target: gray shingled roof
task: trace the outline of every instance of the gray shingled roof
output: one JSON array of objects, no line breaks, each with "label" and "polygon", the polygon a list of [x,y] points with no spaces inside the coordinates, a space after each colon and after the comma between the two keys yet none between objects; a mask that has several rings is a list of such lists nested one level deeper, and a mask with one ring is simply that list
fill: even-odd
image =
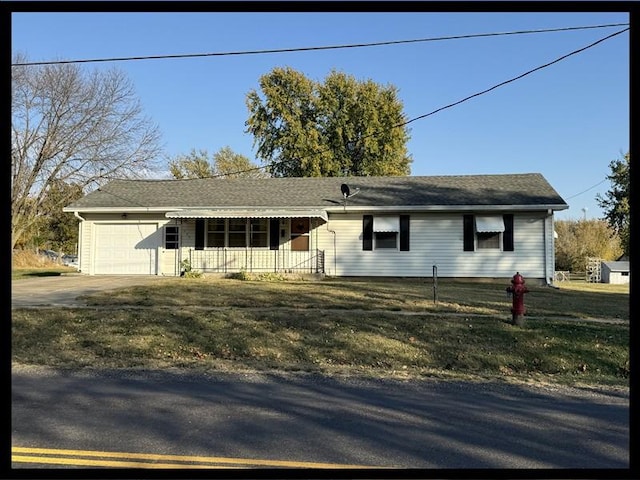
[{"label": "gray shingled roof", "polygon": [[135,180],[115,180],[69,205],[65,210],[81,210],[99,208],[133,208],[140,207],[176,209],[186,208],[273,207],[302,207],[325,208],[344,205],[340,185],[346,183],[353,192],[359,188],[359,193],[348,200],[348,205],[365,207],[412,206],[540,206],[546,208],[564,209],[568,207],[564,201],[540,173],[518,174],[441,176],[363,177],[338,177],[242,179]]},{"label": "gray shingled roof", "polygon": [[612,271],[628,271],[630,267],[630,263],[627,261],[604,261],[603,263]]}]

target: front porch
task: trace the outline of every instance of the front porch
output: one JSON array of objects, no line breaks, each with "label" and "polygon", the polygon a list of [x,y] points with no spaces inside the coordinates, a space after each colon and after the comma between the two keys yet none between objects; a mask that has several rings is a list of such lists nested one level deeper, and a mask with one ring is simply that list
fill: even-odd
[{"label": "front porch", "polygon": [[242,271],[253,273],[273,272],[278,273],[304,273],[321,274],[325,273],[324,264],[324,250],[312,249],[305,251],[299,251],[282,248],[275,250],[252,248],[237,248],[219,247],[199,250],[190,248],[187,252],[187,259],[192,270],[204,273],[234,273]]}]

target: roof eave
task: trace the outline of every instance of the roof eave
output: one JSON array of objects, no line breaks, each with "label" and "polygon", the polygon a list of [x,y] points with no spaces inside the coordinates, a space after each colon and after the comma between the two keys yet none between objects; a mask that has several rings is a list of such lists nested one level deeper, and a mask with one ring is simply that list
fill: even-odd
[{"label": "roof eave", "polygon": [[[441,212],[464,211],[546,211],[550,210],[559,211],[570,208],[565,204],[513,205],[477,205],[461,204],[459,205],[428,205],[362,206],[349,205],[345,206],[318,206],[314,207],[286,206],[279,207],[255,206],[220,207],[226,210],[254,210],[258,211],[268,209],[289,210],[311,210],[315,209],[322,210],[332,213],[370,211],[396,211],[400,210],[407,211]],[[193,207],[145,207],[120,206],[116,207],[63,207],[63,212],[102,213],[119,213],[125,210],[129,213],[164,213],[173,211],[186,210],[211,209],[211,206]]]},{"label": "roof eave", "polygon": [[462,204],[460,205],[426,205],[418,206],[414,205],[380,206],[352,206],[350,205],[338,207],[326,207],[325,210],[330,213],[372,211],[396,211],[401,210],[405,211],[436,212],[482,211],[560,211],[570,208],[565,204],[551,204],[529,205],[474,205]]}]

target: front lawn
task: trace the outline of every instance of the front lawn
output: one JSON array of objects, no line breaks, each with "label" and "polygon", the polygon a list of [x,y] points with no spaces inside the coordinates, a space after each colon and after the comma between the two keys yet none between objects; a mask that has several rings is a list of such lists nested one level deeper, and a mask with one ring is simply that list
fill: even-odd
[{"label": "front lawn", "polygon": [[[13,362],[64,368],[185,368],[203,371],[299,371],[335,375],[493,379],[571,384],[628,386],[629,365],[629,323],[610,323],[628,318],[628,292],[617,286],[588,287],[561,285],[560,289],[532,286],[525,299],[528,311],[524,327],[510,325],[510,304],[503,282],[439,282],[437,303],[433,297],[433,285],[429,279],[285,281],[245,281],[216,278],[187,279],[182,278],[87,297],[94,308],[46,309],[19,309],[13,311],[12,350]],[[588,322],[589,317],[605,321]]]}]

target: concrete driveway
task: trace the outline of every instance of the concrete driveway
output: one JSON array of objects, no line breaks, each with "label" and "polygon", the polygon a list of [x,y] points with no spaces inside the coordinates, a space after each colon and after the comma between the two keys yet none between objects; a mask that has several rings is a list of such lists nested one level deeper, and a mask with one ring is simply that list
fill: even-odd
[{"label": "concrete driveway", "polygon": [[169,281],[170,277],[139,275],[125,275],[91,276],[79,274],[75,275],[69,275],[38,277],[24,279],[12,280],[12,308],[39,306],[49,305],[54,306],[65,306],[84,305],[81,301],[77,300],[77,297],[101,291],[148,284],[152,282]]}]

